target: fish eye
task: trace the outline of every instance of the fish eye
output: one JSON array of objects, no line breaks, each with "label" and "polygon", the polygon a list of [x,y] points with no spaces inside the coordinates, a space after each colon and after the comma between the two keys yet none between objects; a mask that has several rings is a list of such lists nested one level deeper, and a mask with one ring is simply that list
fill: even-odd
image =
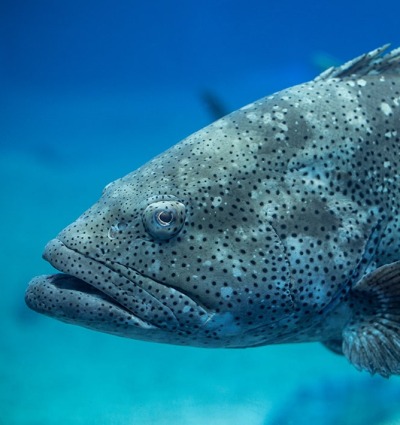
[{"label": "fish eye", "polygon": [[155,239],[162,240],[167,240],[178,234],[182,228],[185,220],[185,206],[181,202],[166,200],[164,201],[159,201],[149,204],[145,209],[143,213],[143,224],[148,234]]},{"label": "fish eye", "polygon": [[158,211],[155,213],[157,222],[162,226],[166,226],[171,225],[171,224],[174,220],[174,213],[170,210],[160,210],[162,211]]}]

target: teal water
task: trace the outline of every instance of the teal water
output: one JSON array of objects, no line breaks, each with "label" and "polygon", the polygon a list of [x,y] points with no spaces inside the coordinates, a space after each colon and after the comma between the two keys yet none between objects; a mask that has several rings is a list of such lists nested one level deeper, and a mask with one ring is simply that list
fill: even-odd
[{"label": "teal water", "polygon": [[[332,11],[311,4],[278,6],[255,1],[250,3],[228,2],[205,3],[201,12],[190,3],[170,2],[168,7],[155,2],[155,11],[124,2],[119,10],[88,2],[81,8],[73,2],[56,7],[48,0],[26,7],[12,1],[2,3],[2,42],[0,52],[5,64],[0,70],[2,89],[0,104],[0,179],[1,183],[0,258],[1,305],[0,314],[0,425],[94,424],[133,425],[201,425],[207,423],[219,425],[281,425],[319,423],[345,425],[377,425],[400,424],[400,378],[376,379],[355,370],[344,358],[334,355],[319,344],[282,345],[243,350],[217,350],[170,346],[123,339],[63,324],[29,311],[23,301],[26,285],[33,276],[54,271],[40,257],[45,244],[96,200],[107,183],[127,173],[213,119],[200,93],[210,89],[229,111],[276,90],[314,77],[328,61],[341,61],[389,41],[400,43],[399,31],[394,29],[396,3],[386,5],[392,12],[371,15],[353,5],[350,18],[345,9]],[[324,19],[336,28],[328,33],[320,22]],[[276,31],[291,27],[278,40]],[[307,26],[298,21],[302,13],[309,22]],[[94,14],[98,24],[86,21]],[[241,8],[247,10],[242,21]],[[351,33],[355,42],[348,42]],[[311,19],[307,11],[315,13]]]}]

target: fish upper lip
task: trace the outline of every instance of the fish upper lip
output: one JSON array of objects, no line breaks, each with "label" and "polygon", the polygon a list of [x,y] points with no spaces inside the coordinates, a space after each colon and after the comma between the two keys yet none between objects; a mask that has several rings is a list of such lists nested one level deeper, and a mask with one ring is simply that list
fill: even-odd
[{"label": "fish upper lip", "polygon": [[[69,261],[74,260],[81,265],[86,263],[90,274],[93,276],[102,269],[130,283],[136,289],[141,293],[136,298],[136,307],[138,307],[139,299],[141,305],[146,304],[146,300],[156,306],[163,314],[169,318],[169,322],[172,328],[179,328],[180,324],[175,312],[167,305],[163,303],[150,292],[145,289],[139,282],[142,280],[146,281],[151,280],[152,285],[157,284],[171,291],[175,291],[190,302],[193,303],[202,311],[200,316],[205,315],[205,320],[208,320],[209,312],[202,306],[190,298],[187,294],[183,293],[178,290],[163,283],[148,277],[115,261],[94,258],[80,252],[70,247],[59,238],[55,238],[49,242],[46,246],[43,254],[43,258],[59,271],[80,281],[92,288],[98,293],[104,294],[108,301],[113,303],[117,306],[151,326],[164,329],[166,327],[159,326],[151,320],[151,313],[148,317],[144,314],[139,309],[131,306],[121,300],[121,294],[128,295],[121,285],[119,288],[118,285],[103,287],[94,284],[86,279],[82,275],[81,268],[74,269],[73,265],[63,262],[64,256],[60,256],[60,251],[68,255]],[[118,297],[113,291],[118,293]],[[127,288],[131,291],[133,288]]]}]

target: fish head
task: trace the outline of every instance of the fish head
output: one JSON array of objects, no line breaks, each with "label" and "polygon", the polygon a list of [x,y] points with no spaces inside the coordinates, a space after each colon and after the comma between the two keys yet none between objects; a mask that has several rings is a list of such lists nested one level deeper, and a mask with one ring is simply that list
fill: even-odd
[{"label": "fish head", "polygon": [[27,290],[26,301],[31,308],[58,319],[98,330],[132,338],[196,346],[241,346],[258,345],[273,338],[279,327],[278,323],[292,315],[293,303],[290,291],[290,271],[282,242],[273,228],[258,211],[258,201],[249,195],[248,189],[252,176],[236,175],[226,170],[224,151],[215,156],[214,151],[209,154],[199,150],[198,135],[194,135],[130,174],[108,185],[99,201],[49,243],[45,249],[44,258],[64,274],[36,277]]}]

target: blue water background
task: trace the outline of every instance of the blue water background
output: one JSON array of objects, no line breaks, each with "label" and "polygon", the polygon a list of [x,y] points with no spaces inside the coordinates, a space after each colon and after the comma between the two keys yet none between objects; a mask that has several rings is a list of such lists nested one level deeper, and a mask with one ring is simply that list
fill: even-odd
[{"label": "blue water background", "polygon": [[[175,424],[258,425],[272,423],[289,424],[311,423],[310,419],[339,411],[342,417],[331,423],[354,424],[361,408],[365,414],[364,425],[377,425],[376,417],[385,420],[400,412],[400,380],[380,381],[357,372],[342,358],[332,354],[317,343],[266,347],[249,350],[209,350],[161,345],[117,338],[57,322],[29,311],[23,302],[25,286],[33,276],[54,271],[40,257],[45,244],[98,198],[103,187],[213,120],[203,93],[213,93],[228,112],[277,90],[311,79],[329,65],[338,64],[388,42],[400,46],[399,1],[263,1],[259,0],[151,1],[43,1],[1,0],[0,7],[0,180],[1,184],[0,257],[1,306],[0,313],[0,424],[111,424],[120,425]],[[375,397],[377,386],[386,397]]]}]

